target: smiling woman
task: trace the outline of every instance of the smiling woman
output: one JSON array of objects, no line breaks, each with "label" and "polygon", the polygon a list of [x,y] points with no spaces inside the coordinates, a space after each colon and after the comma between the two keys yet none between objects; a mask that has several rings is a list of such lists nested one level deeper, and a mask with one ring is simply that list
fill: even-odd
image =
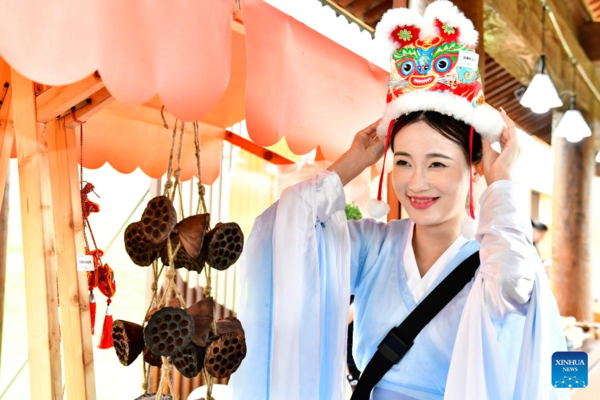
[{"label": "smiling woman", "polygon": [[[424,17],[405,9],[393,9],[384,16],[375,34],[390,46],[392,70],[388,86],[387,106],[383,118],[356,134],[351,146],[328,170],[283,191],[280,200],[257,218],[247,245],[242,292],[251,292],[237,313],[247,330],[249,356],[231,382],[243,399],[339,399],[344,366],[349,295],[354,294],[353,355],[361,375],[351,400],[382,400],[449,399],[453,400],[564,399],[569,393],[553,390],[550,383],[551,354],[567,349],[557,309],[540,260],[532,243],[532,231],[528,210],[519,199],[517,186],[510,177],[520,151],[514,124],[504,112],[500,113],[485,104],[474,48],[478,36],[471,23],[450,1],[436,1],[428,7]],[[344,186],[385,155],[389,146],[394,156],[393,187],[410,218],[382,223],[372,219],[346,221]],[[475,218],[472,184],[484,177],[488,185],[480,200],[481,216]],[[375,211],[380,211],[383,170]],[[500,141],[501,154],[493,150],[489,141]],[[475,227],[469,236],[464,220]]]}]

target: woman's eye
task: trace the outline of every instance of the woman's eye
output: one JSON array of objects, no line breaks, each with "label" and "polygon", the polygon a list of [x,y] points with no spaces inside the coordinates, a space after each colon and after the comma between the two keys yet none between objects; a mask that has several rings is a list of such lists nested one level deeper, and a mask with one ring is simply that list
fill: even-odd
[{"label": "woman's eye", "polygon": [[402,160],[400,160],[396,162],[396,165],[398,165],[402,166],[409,165],[406,161]]},{"label": "woman's eye", "polygon": [[433,167],[446,167],[445,165],[439,162],[435,162],[430,165]]}]

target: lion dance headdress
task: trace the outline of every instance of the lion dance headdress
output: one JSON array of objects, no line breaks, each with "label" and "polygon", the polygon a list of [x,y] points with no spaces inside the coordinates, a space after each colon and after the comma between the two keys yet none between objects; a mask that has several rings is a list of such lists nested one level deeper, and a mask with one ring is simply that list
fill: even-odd
[{"label": "lion dance headdress", "polygon": [[[472,23],[451,1],[441,0],[428,5],[423,17],[415,11],[404,8],[393,9],[384,14],[376,29],[376,40],[383,42],[391,55],[391,71],[387,83],[387,105],[383,116],[377,128],[378,135],[382,138],[386,137],[386,153],[389,143],[390,135],[397,118],[408,113],[419,111],[433,111],[451,116],[470,125],[471,148],[473,129],[491,142],[497,141],[502,131],[503,121],[499,113],[485,102],[481,77],[478,68],[479,55],[475,51],[479,35]],[[384,173],[382,169],[377,201],[372,201],[369,205],[369,213],[377,219],[389,212],[389,206],[381,201],[381,190]],[[473,209],[471,192],[470,210],[471,218],[475,218]]]}]

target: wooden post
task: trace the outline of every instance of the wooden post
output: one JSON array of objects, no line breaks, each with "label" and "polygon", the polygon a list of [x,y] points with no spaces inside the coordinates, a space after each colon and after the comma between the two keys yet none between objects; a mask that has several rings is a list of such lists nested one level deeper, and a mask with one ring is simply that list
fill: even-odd
[{"label": "wooden post", "polygon": [[0,352],[1,354],[3,331],[3,316],[4,304],[5,282],[6,273],[7,251],[8,225],[9,203],[9,182],[7,179],[3,192],[4,200],[0,208]]},{"label": "wooden post", "polygon": [[396,195],[395,190],[392,183],[392,172],[390,171],[387,175],[387,202],[390,207],[390,211],[387,216],[387,221],[395,220],[401,218],[401,208],[399,200]]},{"label": "wooden post", "polygon": [[62,382],[60,340],[57,301],[56,263],[54,256],[54,245],[47,145],[44,126],[37,124],[35,96],[33,82],[13,70],[11,72],[15,136],[17,143],[17,151],[24,255],[28,345],[31,399],[62,399]]},{"label": "wooden post", "polygon": [[[591,190],[594,173],[594,147],[592,138],[586,138],[574,145],[563,138],[553,136],[551,141],[554,154],[554,176],[552,214],[552,259],[551,282],[561,315],[575,317],[578,321],[592,320],[592,277],[591,248]],[[563,113],[554,111],[553,120],[553,130],[557,127]]]},{"label": "wooden post", "polygon": [[60,304],[64,359],[65,379],[66,388],[69,398],[92,400],[96,398],[90,315],[86,272],[77,271],[76,255],[85,253],[78,173],[78,150],[74,131],[65,127],[65,118],[51,120],[46,126],[46,134],[48,142],[50,174],[54,222],[59,295],[61,300]]}]

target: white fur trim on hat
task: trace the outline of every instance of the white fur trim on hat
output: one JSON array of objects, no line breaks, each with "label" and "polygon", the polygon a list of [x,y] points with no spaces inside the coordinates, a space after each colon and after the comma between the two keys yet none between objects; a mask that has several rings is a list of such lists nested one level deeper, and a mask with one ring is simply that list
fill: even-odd
[{"label": "white fur trim on hat", "polygon": [[426,9],[424,15],[424,19],[430,23],[437,19],[442,22],[458,29],[460,33],[458,40],[460,43],[475,47],[477,46],[479,35],[475,29],[472,21],[467,18],[451,1],[439,0],[430,4]]},{"label": "white fur trim on hat", "polygon": [[386,138],[388,128],[391,121],[405,114],[418,111],[435,111],[443,114],[450,115],[454,118],[474,127],[475,130],[484,138],[493,143],[499,140],[504,125],[503,120],[498,111],[486,104],[474,107],[464,98],[455,95],[438,92],[415,92],[402,95],[388,104],[381,120],[377,127],[377,133],[379,137]]},{"label": "white fur trim on hat", "polygon": [[375,35],[375,39],[381,43],[390,55],[401,46],[391,38],[392,32],[399,26],[414,26],[420,30],[419,38],[424,39],[439,36],[440,32],[434,23],[435,19],[454,27],[458,28],[460,33],[459,42],[463,44],[475,47],[477,46],[479,34],[475,29],[473,24],[452,2],[445,0],[438,0],[428,6],[424,16],[413,10],[402,8],[391,9],[385,13],[377,25]]}]

